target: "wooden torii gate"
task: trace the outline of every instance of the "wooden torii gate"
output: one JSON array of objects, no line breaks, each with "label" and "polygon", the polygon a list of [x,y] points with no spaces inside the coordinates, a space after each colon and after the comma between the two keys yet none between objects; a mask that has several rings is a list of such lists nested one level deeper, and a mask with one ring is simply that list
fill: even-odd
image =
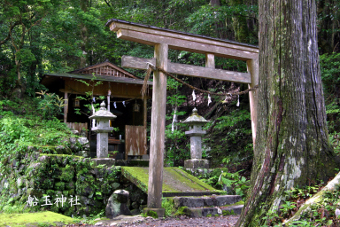
[{"label": "wooden torii gate", "polygon": [[[148,62],[164,70],[169,73],[220,80],[249,84],[249,88],[252,88],[258,84],[258,54],[259,50],[256,46],[223,40],[166,29],[129,22],[116,19],[110,19],[106,24],[111,30],[116,32],[118,38],[154,46],[154,59],[148,59],[126,56],[122,56],[122,67],[126,67],[138,69],[148,69]],[[148,196],[148,209],[156,211],[161,217],[164,211],[161,207],[164,157],[165,124],[166,106],[166,101],[167,79],[166,75],[159,71],[155,71],[153,82],[151,125],[150,154],[149,169]],[[207,55],[205,67],[173,63],[168,60],[168,48],[172,49],[200,53]],[[247,62],[248,73],[243,73],[218,69],[215,69],[215,63],[214,56],[242,60]],[[256,129],[256,121],[257,117],[256,106],[257,100],[255,91],[249,91],[252,128],[253,143],[255,147]]]}]

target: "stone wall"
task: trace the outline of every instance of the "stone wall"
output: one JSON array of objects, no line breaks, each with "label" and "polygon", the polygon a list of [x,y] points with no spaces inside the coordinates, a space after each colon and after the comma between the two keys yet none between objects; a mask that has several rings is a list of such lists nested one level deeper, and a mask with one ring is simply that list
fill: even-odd
[{"label": "stone wall", "polygon": [[[16,205],[25,204],[25,208],[29,208],[34,211],[43,210],[49,210],[71,216],[81,216],[85,215],[96,214],[104,210],[109,198],[116,189],[123,189],[130,192],[130,199],[128,204],[131,211],[136,215],[144,207],[147,201],[146,194],[124,178],[121,174],[120,167],[107,167],[103,165],[96,166],[94,162],[89,158],[68,154],[44,154],[33,148],[29,148],[25,151],[17,154],[13,157],[9,157],[1,166],[0,179],[0,204]],[[88,153],[77,148],[78,151],[70,152],[68,148],[68,153]],[[60,152],[64,148],[59,148]],[[81,205],[76,205],[77,201]]]}]

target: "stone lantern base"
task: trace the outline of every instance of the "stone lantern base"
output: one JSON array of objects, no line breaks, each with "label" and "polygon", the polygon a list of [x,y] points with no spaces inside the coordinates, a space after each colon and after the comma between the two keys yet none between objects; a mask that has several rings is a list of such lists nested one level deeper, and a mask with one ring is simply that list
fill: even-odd
[{"label": "stone lantern base", "polygon": [[209,161],[205,159],[188,159],[190,160],[185,160],[184,163],[184,168],[195,169],[208,169],[209,167]]},{"label": "stone lantern base", "polygon": [[115,159],[111,158],[95,158],[91,160],[93,161],[97,164],[95,165],[103,165],[103,164],[107,166],[108,167],[114,166],[115,164]]}]

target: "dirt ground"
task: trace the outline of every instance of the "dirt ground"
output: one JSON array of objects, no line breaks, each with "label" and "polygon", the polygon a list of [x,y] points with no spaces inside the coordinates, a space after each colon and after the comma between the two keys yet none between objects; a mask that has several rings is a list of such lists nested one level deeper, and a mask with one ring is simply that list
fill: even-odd
[{"label": "dirt ground", "polygon": [[68,227],[105,227],[109,226],[120,227],[234,227],[240,215],[234,215],[215,217],[211,217],[191,218],[184,216],[177,217],[175,218],[155,219],[148,217],[145,218],[139,215],[137,216],[126,216],[122,215],[115,219],[100,221],[93,225],[79,224],[65,225]]},{"label": "dirt ground", "polygon": [[159,219],[145,220],[141,222],[129,224],[122,224],[117,226],[124,227],[154,227],[152,226],[159,227],[231,227],[235,225],[239,217],[240,216],[233,216],[213,217],[191,218],[190,218],[183,216],[182,217],[174,218]]}]

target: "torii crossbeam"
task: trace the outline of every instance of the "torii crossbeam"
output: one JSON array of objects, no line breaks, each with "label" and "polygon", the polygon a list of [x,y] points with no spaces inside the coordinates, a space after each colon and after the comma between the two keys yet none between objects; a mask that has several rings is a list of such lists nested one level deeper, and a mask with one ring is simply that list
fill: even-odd
[{"label": "torii crossbeam", "polygon": [[[167,72],[182,75],[235,82],[247,83],[251,89],[258,84],[258,47],[246,44],[223,40],[166,29],[150,26],[114,19],[110,19],[106,24],[111,30],[116,32],[118,38],[154,46],[154,59],[146,59],[127,56],[122,56],[122,67],[128,67],[138,69],[147,69],[147,61]],[[167,79],[165,74],[159,71],[154,71],[152,102],[151,125],[150,153],[148,195],[148,209],[157,212],[159,216],[164,215],[164,211],[161,206],[163,174],[164,154],[165,124]],[[168,60],[168,49],[173,49],[192,52],[201,53],[206,55],[206,63],[204,67],[173,63]],[[219,69],[215,69],[215,63],[214,56],[241,60],[246,61],[248,69],[248,73],[244,73],[224,70]],[[255,147],[256,129],[256,122],[257,116],[256,107],[257,100],[255,91],[249,92],[252,128],[253,143]]]}]

